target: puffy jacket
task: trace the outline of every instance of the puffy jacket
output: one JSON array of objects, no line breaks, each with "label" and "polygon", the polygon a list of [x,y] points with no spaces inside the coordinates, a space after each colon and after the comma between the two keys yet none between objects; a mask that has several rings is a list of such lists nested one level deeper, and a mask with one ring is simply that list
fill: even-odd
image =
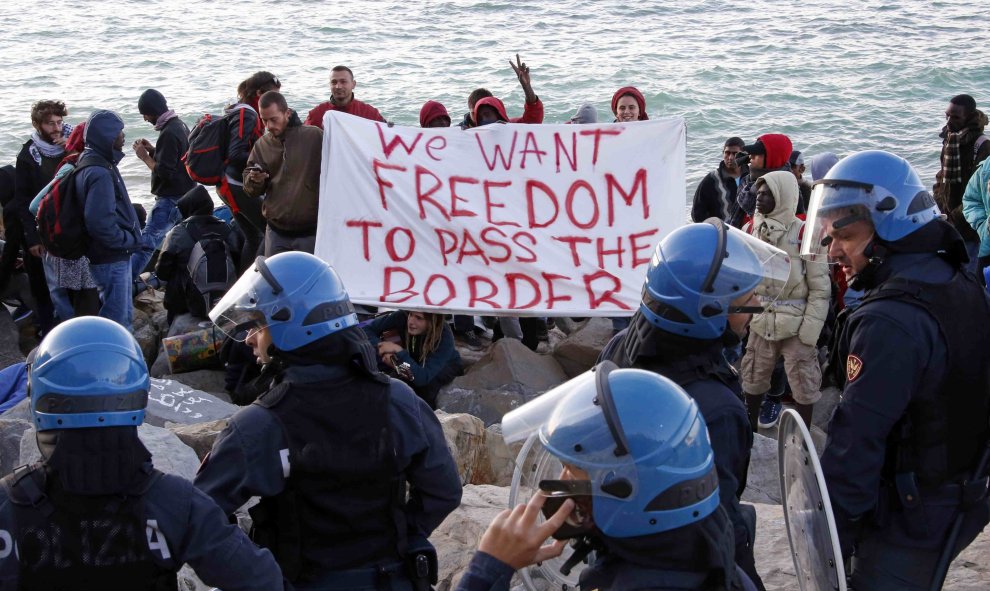
[{"label": "puffy jacket", "polygon": [[[804,226],[804,221],[796,217],[799,188],[794,175],[788,171],[775,171],[764,175],[756,184],[757,189],[765,182],[777,201],[774,210],[767,215],[757,212],[748,230],[754,236],[785,251],[791,259],[790,276],[778,298],[770,304],[766,312],[753,317],[750,327],[750,331],[770,341],[779,341],[798,336],[802,343],[812,346],[816,345],[827,315],[830,295],[830,283],[827,264],[807,262],[799,255]],[[771,297],[761,286],[756,292],[761,299]]]},{"label": "puffy jacket", "polygon": [[126,187],[117,167],[123,153],[113,148],[114,142],[124,127],[124,123],[117,113],[101,110],[90,114],[85,133],[86,147],[78,162],[95,161],[99,164],[83,168],[75,177],[76,189],[85,196],[84,222],[90,237],[90,245],[86,254],[92,264],[103,264],[127,260],[132,252],[140,246],[141,231],[137,217],[128,195]]},{"label": "puffy jacket", "polygon": [[962,212],[967,222],[978,234],[980,238],[980,246],[978,256],[982,257],[990,256],[990,228],[988,228],[988,212],[990,212],[990,163],[990,159],[986,159],[978,166],[970,178],[962,198]]}]

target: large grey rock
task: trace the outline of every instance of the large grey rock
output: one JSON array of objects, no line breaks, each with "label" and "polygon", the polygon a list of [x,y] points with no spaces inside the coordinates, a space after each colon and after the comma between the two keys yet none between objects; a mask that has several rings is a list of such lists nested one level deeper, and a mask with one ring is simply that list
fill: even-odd
[{"label": "large grey rock", "polygon": [[20,331],[6,307],[0,304],[0,370],[16,363],[23,362],[25,358],[19,347],[20,335]]},{"label": "large grey rock", "polygon": [[504,486],[510,483],[514,467],[515,453],[505,444],[501,434],[500,426],[496,425],[486,429],[483,422],[478,418],[467,414],[449,414],[441,410],[436,413],[441,424],[448,447],[455,460],[462,483],[467,484],[490,484]]},{"label": "large grey rock", "polygon": [[822,390],[822,395],[818,402],[816,402],[813,411],[813,424],[821,428],[823,432],[827,433],[828,429],[828,424],[841,396],[841,391],[836,388],[833,387]]},{"label": "large grey rock", "polygon": [[201,461],[211,449],[216,438],[226,427],[228,423],[228,419],[219,419],[214,421],[184,425],[179,425],[169,422],[167,428],[177,435],[181,441],[193,449]]},{"label": "large grey rock", "polygon": [[573,377],[582,373],[593,367],[601,351],[607,344],[614,334],[611,319],[598,317],[590,319],[582,326],[570,334],[554,348],[553,355],[568,377]]},{"label": "large grey rock", "polygon": [[486,427],[501,422],[503,416],[511,410],[536,397],[540,393],[518,383],[509,383],[497,388],[473,390],[449,386],[440,391],[437,400],[437,408],[449,413],[465,413],[477,417],[483,421]]},{"label": "large grey rock", "polygon": [[[162,427],[168,422],[185,425],[227,419],[237,411],[237,407],[211,394],[194,388],[177,380],[152,378],[145,418],[146,423]],[[183,378],[191,374],[182,374]]]},{"label": "large grey rock", "polygon": [[437,549],[439,564],[439,581],[436,587],[437,591],[448,591],[456,587],[476,549],[482,535],[490,522],[508,505],[508,487],[498,487],[486,485],[466,485],[463,490],[461,505],[452,513],[445,520],[433,533],[430,540]]},{"label": "large grey rock", "polygon": [[781,499],[777,447],[777,440],[755,433],[748,471],[747,485],[742,497],[743,502],[771,504],[779,504]]},{"label": "large grey rock", "polygon": [[225,392],[225,375],[223,369],[202,369],[178,374],[166,374],[161,377],[162,380],[170,380],[179,382],[191,388],[209,393],[222,399],[229,399],[229,397]]},{"label": "large grey rock", "polygon": [[34,422],[31,413],[30,400],[29,398],[25,398],[0,416],[3,420],[18,419],[26,420],[30,423]]},{"label": "large grey rock", "polygon": [[160,340],[160,334],[152,323],[148,323],[136,329],[133,334],[141,350],[146,363],[152,364],[157,356]]},{"label": "large grey rock", "polygon": [[453,387],[470,390],[494,390],[506,384],[515,383],[520,384],[533,391],[543,392],[565,381],[567,376],[552,356],[536,354],[516,339],[504,338],[496,342],[488,353],[476,362],[466,374],[453,380]]},{"label": "large grey rock", "polygon": [[169,370],[168,359],[163,347],[159,346],[159,350],[155,359],[149,367],[149,375],[154,378],[161,378],[164,376],[169,374]]},{"label": "large grey rock", "polygon": [[205,328],[209,328],[212,324],[211,320],[195,317],[188,313],[178,315],[174,318],[172,323],[168,328],[166,336],[170,337],[190,333]]},{"label": "large grey rock", "polygon": [[[163,472],[176,475],[190,480],[194,478],[200,462],[194,451],[180,440],[175,434],[166,429],[147,424],[143,424],[138,427],[138,435],[144,445],[152,454],[155,467]],[[35,430],[31,428],[24,431],[20,444],[20,451],[19,464],[31,463],[40,460],[40,454],[35,437]]]},{"label": "large grey rock", "polygon": [[505,486],[510,484],[515,467],[515,461],[521,447],[521,442],[510,446],[505,443],[502,435],[501,424],[497,424],[486,427],[484,454],[485,463],[490,470],[489,482],[476,482],[476,484],[490,484]]},{"label": "large grey rock", "polygon": [[32,428],[31,422],[26,420],[17,418],[9,419],[5,417],[0,420],[0,476],[11,473],[15,467],[19,466],[20,452],[20,446],[24,431]]}]

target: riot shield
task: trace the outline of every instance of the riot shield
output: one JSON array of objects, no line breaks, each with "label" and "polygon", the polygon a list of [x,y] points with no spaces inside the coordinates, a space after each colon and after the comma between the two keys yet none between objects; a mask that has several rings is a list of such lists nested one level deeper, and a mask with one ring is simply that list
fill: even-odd
[{"label": "riot shield", "polygon": [[807,428],[797,411],[788,408],[780,417],[778,436],[778,458],[783,508],[790,546],[801,591],[846,591],[845,571],[829,497],[815,447]]},{"label": "riot shield", "polygon": [[[536,491],[541,480],[558,478],[562,470],[561,462],[547,451],[540,442],[538,433],[533,433],[524,443],[517,457],[515,470],[513,474],[509,496],[509,507],[527,503]],[[578,589],[578,576],[588,562],[593,560],[594,554],[590,555],[584,563],[578,564],[566,575],[559,571],[573,552],[569,545],[561,556],[518,571],[526,589],[532,591],[558,590],[562,591]],[[540,521],[544,519],[541,514]]]}]

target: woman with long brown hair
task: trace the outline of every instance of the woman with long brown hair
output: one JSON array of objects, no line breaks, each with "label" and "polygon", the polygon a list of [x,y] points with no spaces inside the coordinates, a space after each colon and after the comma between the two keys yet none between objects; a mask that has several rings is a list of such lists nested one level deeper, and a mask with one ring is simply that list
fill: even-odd
[{"label": "woman with long brown hair", "polygon": [[407,382],[432,408],[436,409],[436,398],[440,388],[462,373],[462,366],[460,356],[455,347],[453,334],[443,314],[426,313],[415,311],[395,311],[379,317],[363,328],[370,338],[377,346],[381,369]]}]

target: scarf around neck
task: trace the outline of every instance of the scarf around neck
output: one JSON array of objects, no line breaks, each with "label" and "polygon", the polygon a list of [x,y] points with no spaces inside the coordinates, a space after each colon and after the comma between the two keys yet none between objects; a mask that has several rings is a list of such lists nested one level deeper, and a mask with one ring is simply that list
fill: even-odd
[{"label": "scarf around neck", "polygon": [[967,180],[963,178],[961,153],[962,146],[973,144],[983,132],[988,122],[987,116],[981,110],[976,110],[960,131],[954,132],[945,126],[940,135],[945,139],[941,157],[942,168],[940,172],[940,182],[947,184],[961,184]]},{"label": "scarf around neck", "polygon": [[44,140],[38,132],[34,131],[31,136],[32,146],[28,149],[36,163],[40,165],[42,157],[55,158],[59,158],[63,156],[65,152],[64,147],[56,144],[52,144]]},{"label": "scarf around neck", "polygon": [[161,131],[169,121],[177,116],[174,110],[170,109],[159,115],[155,123],[154,128],[157,131]]}]

